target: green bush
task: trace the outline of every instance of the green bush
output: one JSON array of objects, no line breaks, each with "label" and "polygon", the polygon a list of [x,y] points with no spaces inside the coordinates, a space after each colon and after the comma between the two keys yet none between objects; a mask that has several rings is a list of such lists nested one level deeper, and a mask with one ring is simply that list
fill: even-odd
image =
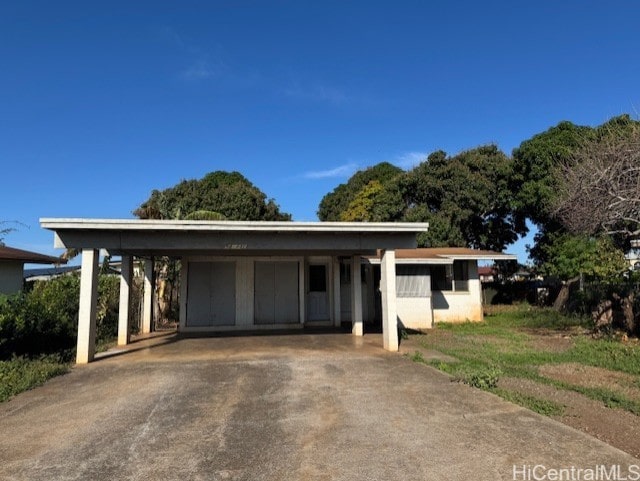
[{"label": "green bush", "polygon": [[0,403],[21,392],[42,384],[50,378],[67,372],[69,368],[67,363],[58,356],[48,356],[37,359],[19,358],[15,358],[5,361],[0,361]]},{"label": "green bush", "polygon": [[454,380],[460,381],[473,387],[485,390],[496,388],[500,377],[502,373],[498,368],[479,368],[478,369],[460,373]]},{"label": "green bush", "polygon": [[[0,298],[0,359],[9,359],[13,356],[38,356],[42,354],[59,353],[66,358],[72,357],[76,341],[79,303],[79,276],[72,275],[34,283],[28,291],[12,296]],[[112,338],[117,332],[119,293],[119,278],[115,276],[99,276],[97,315],[97,340]]]}]

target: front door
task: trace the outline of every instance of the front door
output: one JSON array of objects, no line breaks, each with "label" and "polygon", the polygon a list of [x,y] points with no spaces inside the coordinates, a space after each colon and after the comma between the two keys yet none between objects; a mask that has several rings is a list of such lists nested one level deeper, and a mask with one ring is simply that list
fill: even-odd
[{"label": "front door", "polygon": [[330,321],[328,283],[328,270],[326,264],[310,264],[308,274],[309,281],[308,304],[308,321]]}]

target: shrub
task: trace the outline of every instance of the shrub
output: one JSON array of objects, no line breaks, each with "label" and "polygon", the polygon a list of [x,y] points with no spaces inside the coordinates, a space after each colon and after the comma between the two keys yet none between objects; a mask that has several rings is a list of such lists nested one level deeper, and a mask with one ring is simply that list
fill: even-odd
[{"label": "shrub", "polygon": [[[76,340],[79,305],[79,289],[80,281],[78,276],[72,275],[34,283],[28,291],[12,296],[0,298],[0,359],[9,359],[13,356],[38,356],[42,354],[61,353],[66,358],[72,358]],[[115,337],[117,330],[119,294],[119,278],[115,276],[99,276],[96,323],[98,341]]]},{"label": "shrub", "polygon": [[460,373],[454,380],[462,382],[476,388],[487,390],[496,388],[499,380],[499,378],[502,373],[498,368],[479,368],[478,369]]},{"label": "shrub", "polygon": [[11,397],[21,392],[42,384],[48,379],[55,376],[68,372],[68,365],[59,356],[48,356],[37,359],[16,358],[6,361],[0,361],[0,403]]}]

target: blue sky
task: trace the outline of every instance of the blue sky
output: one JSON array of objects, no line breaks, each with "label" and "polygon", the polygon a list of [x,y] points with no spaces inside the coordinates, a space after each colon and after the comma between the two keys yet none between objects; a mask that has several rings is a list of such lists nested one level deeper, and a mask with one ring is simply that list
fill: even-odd
[{"label": "blue sky", "polygon": [[[213,170],[238,170],[298,220],[315,220],[319,199],[357,170],[387,160],[407,169],[438,148],[453,154],[485,143],[495,143],[508,154],[523,141],[563,120],[593,126],[624,112],[636,116],[640,107],[640,7],[636,1],[518,1],[396,2],[303,1],[57,2],[26,0],[0,3],[0,158],[2,177],[0,219],[22,223],[4,241],[13,246],[54,254],[52,234],[39,228],[39,217],[126,217],[156,188],[166,188],[183,179],[198,178]],[[510,249],[525,260],[524,241]]]}]

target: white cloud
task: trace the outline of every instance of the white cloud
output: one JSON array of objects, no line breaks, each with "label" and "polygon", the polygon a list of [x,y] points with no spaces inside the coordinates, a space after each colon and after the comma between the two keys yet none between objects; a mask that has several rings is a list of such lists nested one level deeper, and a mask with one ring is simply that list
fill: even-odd
[{"label": "white cloud", "polygon": [[400,167],[406,170],[412,168],[416,166],[422,162],[428,157],[428,153],[423,152],[411,151],[412,152],[407,152],[397,156],[391,163]]},{"label": "white cloud", "polygon": [[356,163],[348,163],[331,169],[319,171],[310,171],[303,174],[303,177],[307,179],[320,179],[340,177],[348,177],[356,171],[357,167]]}]

